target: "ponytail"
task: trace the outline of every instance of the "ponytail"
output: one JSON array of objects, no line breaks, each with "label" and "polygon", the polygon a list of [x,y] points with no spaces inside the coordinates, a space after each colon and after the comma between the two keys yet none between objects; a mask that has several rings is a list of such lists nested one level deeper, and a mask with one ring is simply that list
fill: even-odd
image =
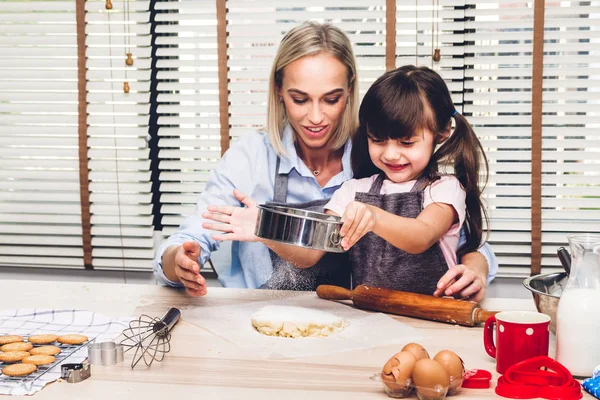
[{"label": "ponytail", "polygon": [[[463,187],[466,193],[466,209],[465,222],[463,226],[467,241],[458,251],[459,257],[467,253],[477,250],[482,245],[483,229],[483,221],[488,222],[488,216],[481,199],[482,191],[488,180],[488,162],[481,144],[469,123],[463,115],[456,113],[454,117],[456,125],[454,132],[433,155],[427,169],[429,174],[437,172],[437,165],[451,165],[454,170],[454,174]],[[481,167],[485,167],[484,180],[481,190],[479,184]],[[489,230],[486,239],[489,235]]]}]

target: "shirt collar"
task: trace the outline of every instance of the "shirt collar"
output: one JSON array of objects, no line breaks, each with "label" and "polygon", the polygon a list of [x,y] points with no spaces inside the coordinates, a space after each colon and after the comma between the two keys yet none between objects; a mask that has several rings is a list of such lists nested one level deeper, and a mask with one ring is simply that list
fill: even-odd
[{"label": "shirt collar", "polygon": [[[306,167],[302,168],[300,167],[302,162],[298,155],[294,144],[293,135],[293,130],[289,122],[284,128],[282,139],[282,143],[287,155],[288,156],[281,157],[278,173],[289,173],[294,168],[301,175],[309,177],[314,177]],[[342,158],[343,171],[332,178],[323,189],[340,185],[353,177],[351,166],[351,161],[350,157],[351,151],[351,140],[348,140],[344,146],[344,152]]]},{"label": "shirt collar", "polygon": [[340,173],[335,176],[326,184],[325,188],[342,185],[341,184],[353,178],[353,174],[351,164],[351,152],[352,146],[351,141],[352,140],[348,139],[344,146],[344,152],[342,156],[342,165],[343,169]]},{"label": "shirt collar", "polygon": [[285,125],[282,137],[282,143],[287,156],[280,157],[280,163],[278,172],[286,174],[290,172],[294,168],[298,171],[300,171],[299,164],[299,158],[294,144],[293,137],[293,131],[291,126],[289,123]]}]

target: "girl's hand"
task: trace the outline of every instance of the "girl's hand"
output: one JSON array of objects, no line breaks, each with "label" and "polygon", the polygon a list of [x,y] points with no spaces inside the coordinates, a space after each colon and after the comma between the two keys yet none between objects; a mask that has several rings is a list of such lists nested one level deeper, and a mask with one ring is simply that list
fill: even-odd
[{"label": "girl's hand", "polygon": [[206,222],[202,224],[203,228],[223,232],[223,234],[217,234],[213,235],[213,239],[220,241],[235,241],[254,242],[260,240],[254,235],[258,212],[257,203],[247,195],[239,190],[235,189],[232,194],[247,207],[221,206],[207,206],[208,212],[205,212],[201,215],[206,219],[216,221],[221,223],[212,223]]},{"label": "girl's hand", "polygon": [[352,246],[367,233],[372,231],[376,222],[376,217],[374,207],[360,202],[354,201],[349,203],[342,217],[343,224],[340,233],[343,238],[341,244],[344,250],[348,250]]},{"label": "girl's hand", "polygon": [[432,294],[435,296],[452,296],[458,298],[477,302],[481,300],[485,297],[486,285],[486,278],[470,269],[466,265],[458,264],[449,269],[438,282],[436,291]]}]

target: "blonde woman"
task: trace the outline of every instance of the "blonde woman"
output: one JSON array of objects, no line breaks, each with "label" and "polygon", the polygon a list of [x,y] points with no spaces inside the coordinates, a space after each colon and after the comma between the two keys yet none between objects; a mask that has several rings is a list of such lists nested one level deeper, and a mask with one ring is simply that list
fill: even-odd
[{"label": "blonde woman", "polygon": [[[158,250],[154,265],[155,273],[160,281],[170,286],[184,286],[190,295],[201,296],[207,292],[205,279],[198,273],[201,267],[219,247],[219,241],[225,239],[233,240],[230,266],[218,266],[218,279],[226,287],[314,290],[318,284],[331,283],[349,286],[349,272],[342,254],[325,256],[316,268],[298,269],[284,261],[280,256],[252,236],[233,238],[229,228],[212,220],[228,224],[228,216],[246,204],[281,203],[296,207],[322,211],[324,205],[341,185],[352,177],[350,158],[351,136],[357,128],[358,102],[357,68],[350,41],[340,29],[328,24],[305,23],[289,31],[282,40],[275,58],[270,77],[266,132],[250,132],[234,143],[211,174],[205,189],[198,198],[196,210]],[[483,276],[483,291],[489,265],[495,267],[494,254],[485,247],[485,257],[476,252],[463,256],[463,262],[441,279],[439,292],[479,290],[477,277]],[[222,230],[230,237],[212,237],[211,229]]]}]

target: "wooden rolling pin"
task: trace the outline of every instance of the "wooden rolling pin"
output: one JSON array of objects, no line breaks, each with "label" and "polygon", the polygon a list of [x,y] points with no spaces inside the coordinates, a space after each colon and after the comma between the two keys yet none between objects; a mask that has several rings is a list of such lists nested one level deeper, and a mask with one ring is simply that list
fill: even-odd
[{"label": "wooden rolling pin", "polygon": [[496,315],[496,311],[487,311],[481,308],[478,303],[450,298],[443,298],[426,295],[359,285],[353,290],[331,285],[319,285],[316,291],[320,298],[331,300],[352,300],[355,306],[359,308],[436,321],[467,326],[475,326],[486,321],[491,316]]}]

